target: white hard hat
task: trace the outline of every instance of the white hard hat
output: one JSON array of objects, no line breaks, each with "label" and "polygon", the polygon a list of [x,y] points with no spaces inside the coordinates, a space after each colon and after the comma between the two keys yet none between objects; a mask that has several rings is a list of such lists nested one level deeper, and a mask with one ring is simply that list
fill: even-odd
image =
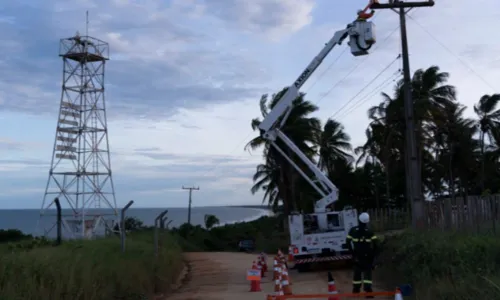
[{"label": "white hard hat", "polygon": [[368,213],[364,212],[359,215],[359,220],[360,222],[365,224],[369,223],[370,219],[370,217]]}]

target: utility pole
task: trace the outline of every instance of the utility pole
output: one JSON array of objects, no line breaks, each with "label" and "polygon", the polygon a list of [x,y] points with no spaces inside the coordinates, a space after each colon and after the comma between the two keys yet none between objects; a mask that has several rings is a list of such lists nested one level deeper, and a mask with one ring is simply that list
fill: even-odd
[{"label": "utility pole", "polygon": [[189,190],[189,196],[188,213],[188,224],[191,225],[191,214],[192,196],[192,191],[195,190],[199,190],[199,187],[184,187],[183,185],[182,189],[187,190]]},{"label": "utility pole", "polygon": [[416,131],[414,113],[414,105],[412,97],[410,68],[406,24],[406,14],[412,9],[416,7],[430,7],[435,5],[433,0],[413,2],[404,2],[400,0],[389,0],[389,3],[373,3],[370,9],[391,9],[399,14],[401,37],[404,84],[403,88],[405,120],[406,128],[405,138],[406,154],[405,160],[407,197],[411,205],[412,217],[412,228],[417,229],[423,220],[424,206],[421,181],[421,162],[419,158],[419,148],[416,141]]}]

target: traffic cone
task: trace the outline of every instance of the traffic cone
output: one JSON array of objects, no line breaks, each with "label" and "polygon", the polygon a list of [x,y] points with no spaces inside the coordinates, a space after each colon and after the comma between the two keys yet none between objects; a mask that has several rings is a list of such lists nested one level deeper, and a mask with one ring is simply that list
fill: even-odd
[{"label": "traffic cone", "polygon": [[[338,292],[336,288],[335,282],[331,273],[332,272],[328,272],[328,294],[334,295],[338,294]],[[338,300],[340,299],[336,296],[330,296],[329,295],[328,300]]]},{"label": "traffic cone", "polygon": [[285,259],[285,257],[282,251],[280,250],[282,249],[278,249],[278,255],[281,260],[285,261],[287,261],[283,259]]},{"label": "traffic cone", "polygon": [[284,262],[282,262],[282,265],[285,270],[286,270],[288,277],[288,284],[291,285],[292,285],[292,283],[290,275],[288,272],[289,268],[288,270],[288,265]]},{"label": "traffic cone", "polygon": [[278,249],[278,255],[279,259],[282,263],[284,265],[288,267],[287,265],[286,258],[286,257],[281,250],[282,249]]},{"label": "traffic cone", "polygon": [[279,276],[279,272],[281,272],[281,263],[278,256],[275,256],[273,260],[273,280],[274,280]]},{"label": "traffic cone", "polygon": [[[260,281],[258,280],[251,280],[250,285],[250,292],[259,292],[263,290],[261,290]],[[258,267],[255,261],[253,261],[252,268],[252,270],[258,270]]]},{"label": "traffic cone", "polygon": [[285,295],[292,295],[292,290],[290,286],[289,276],[288,275],[288,271],[285,265],[283,263],[281,271],[281,283],[284,296]]},{"label": "traffic cone", "polygon": [[267,258],[265,254],[265,253],[262,252],[261,255],[261,259],[263,268],[263,272],[266,273],[268,270],[267,262]]},{"label": "traffic cone", "polygon": [[273,263],[273,268],[274,292],[274,296],[280,296],[284,295],[282,287],[282,278],[281,269],[282,265],[278,256],[276,256]]},{"label": "traffic cone", "polygon": [[403,300],[402,294],[400,289],[398,288],[396,288],[395,298],[393,299],[398,300]]},{"label": "traffic cone", "polygon": [[264,274],[262,263],[261,256],[259,256],[257,260],[257,266],[260,271],[261,277],[265,277],[265,272]]}]

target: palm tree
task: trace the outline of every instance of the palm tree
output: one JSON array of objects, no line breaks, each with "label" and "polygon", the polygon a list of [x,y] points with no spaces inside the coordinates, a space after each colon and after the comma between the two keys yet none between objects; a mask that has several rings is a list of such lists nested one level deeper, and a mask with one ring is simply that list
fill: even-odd
[{"label": "palm tree", "polygon": [[[380,157],[381,150],[379,146],[373,137],[373,132],[370,126],[365,132],[366,140],[365,145],[357,147],[354,151],[357,156],[358,154],[358,159],[356,162],[356,166],[358,166],[360,162],[364,161],[364,166],[366,174],[368,174],[370,182],[373,184],[375,195],[376,204],[377,208],[380,208],[380,201],[377,183],[375,181],[376,176],[373,172],[375,171],[375,166],[379,164],[378,156]],[[389,195],[388,188],[386,185],[386,190]]]},{"label": "palm tree", "polygon": [[474,121],[463,117],[466,107],[456,103],[448,103],[442,108],[439,113],[434,113],[433,124],[429,126],[434,134],[437,148],[440,148],[436,158],[442,165],[446,167],[444,172],[448,178],[448,192],[451,198],[455,198],[457,179],[459,179],[463,188],[465,181],[467,183],[468,171],[476,162],[474,152],[476,149],[474,139],[475,131]]},{"label": "palm tree", "polygon": [[254,184],[251,189],[251,193],[254,194],[260,191],[264,192],[262,203],[267,202],[270,207],[277,208],[279,205],[280,197],[279,193],[280,171],[278,166],[271,161],[268,160],[265,164],[261,164],[257,165],[255,175],[254,173],[253,180]]},{"label": "palm tree", "polygon": [[334,170],[334,161],[341,159],[351,162],[353,161],[352,151],[352,147],[350,143],[350,136],[345,131],[344,127],[337,121],[332,119],[328,119],[324,126],[322,131],[318,135],[317,143],[319,147],[319,155],[318,166],[329,175],[333,174]]},{"label": "palm tree", "polygon": [[[281,131],[291,139],[302,152],[312,159],[316,153],[316,148],[315,144],[318,134],[321,129],[321,122],[316,118],[308,116],[317,111],[318,107],[304,99],[305,94],[302,94],[294,100],[292,109],[285,124],[281,127]],[[297,205],[295,204],[299,197],[296,188],[299,178],[298,174],[285,158],[261,136],[257,136],[250,141],[245,147],[246,150],[253,150],[262,148],[266,161],[272,161],[277,167],[280,174],[278,182],[272,184],[268,183],[266,185],[277,186],[278,191],[275,196],[279,195],[283,203],[284,210],[286,214]],[[262,118],[266,117],[270,109],[272,109],[285,93],[287,89],[287,87],[280,92],[272,95],[270,100],[267,94],[263,95],[260,100],[260,107]],[[276,141],[277,145],[292,159],[300,166],[303,166],[295,157],[292,151],[285,146],[280,141]],[[251,121],[252,130],[257,131],[260,123],[260,118],[256,118]],[[273,181],[278,178],[272,177]]]},{"label": "palm tree", "polygon": [[[464,117],[465,107],[456,101],[456,88],[447,83],[449,74],[440,70],[436,65],[429,68],[417,70],[413,75],[411,84],[415,110],[418,150],[423,193],[430,194],[436,199],[449,195],[453,197],[460,195],[466,199],[469,194],[480,194],[486,190],[496,194],[500,191],[500,107],[497,107],[500,100],[500,94],[484,95],[474,107],[477,121]],[[382,93],[380,103],[368,110],[369,120],[365,142],[354,150],[356,156],[354,160],[350,139],[342,125],[334,120],[327,120],[322,128],[319,119],[310,117],[318,108],[305,100],[303,93],[295,102],[295,106],[282,130],[298,147],[322,169],[339,189],[339,200],[336,204],[337,209],[347,204],[363,208],[380,207],[395,204],[395,208],[403,206],[406,200],[405,135],[406,129],[402,88],[403,81],[397,81],[391,95]],[[264,160],[256,169],[252,193],[263,192],[263,201],[274,207],[283,202],[285,212],[295,209],[306,212],[311,210],[313,201],[318,199],[317,192],[306,183],[292,167],[269,143],[258,136],[247,144],[246,149],[263,149]],[[266,116],[269,110],[283,94],[284,90],[270,97],[264,95],[260,100],[262,118]],[[309,171],[291,152],[285,151],[308,175]],[[253,119],[252,128],[257,132],[260,119]]]},{"label": "palm tree", "polygon": [[[418,155],[422,171],[427,172],[428,168],[422,168],[422,164],[430,164],[432,159],[432,154],[428,152],[430,146],[433,140],[426,130],[426,123],[431,122],[434,115],[446,105],[455,101],[456,92],[454,87],[446,84],[450,74],[444,72],[440,72],[439,67],[433,66],[425,70],[420,69],[415,72],[412,78],[412,95],[414,103],[417,133]],[[396,84],[393,97],[382,92],[382,103],[369,109],[369,116],[372,121],[370,124],[373,137],[370,142],[365,148],[379,147],[383,153],[378,153],[380,161],[384,163],[386,172],[388,172],[388,164],[399,167],[401,170],[396,170],[396,174],[405,169],[400,166],[404,166],[405,148],[405,128],[403,86],[403,80],[399,80]],[[424,179],[430,176],[430,174],[420,174]],[[377,130],[377,134],[375,134],[375,126],[378,126]],[[426,184],[426,180],[421,181]]]},{"label": "palm tree", "polygon": [[494,94],[492,95],[484,95],[480,98],[478,103],[474,107],[474,111],[478,117],[478,123],[480,131],[480,139],[481,161],[480,187],[483,192],[485,185],[485,136],[487,135],[491,144],[494,131],[498,131],[499,126],[500,122],[500,110],[496,108],[500,100],[500,94]]},{"label": "palm tree", "polygon": [[204,217],[205,228],[208,230],[209,230],[215,226],[216,225],[220,224],[220,222],[218,218],[214,215],[210,214],[206,214]]}]

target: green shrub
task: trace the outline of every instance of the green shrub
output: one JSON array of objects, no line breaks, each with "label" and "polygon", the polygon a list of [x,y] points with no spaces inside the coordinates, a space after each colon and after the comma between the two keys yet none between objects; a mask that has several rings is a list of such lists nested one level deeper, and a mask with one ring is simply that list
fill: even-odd
[{"label": "green shrub", "polygon": [[55,245],[56,244],[52,241],[42,237],[34,237],[36,238],[26,239],[22,240],[16,243],[12,242],[7,244],[7,247],[10,252],[28,251],[37,248],[46,247]]},{"label": "green shrub", "polygon": [[278,248],[286,249],[289,242],[288,233],[283,232],[282,220],[277,217],[262,217],[257,220],[249,222],[244,222],[214,227],[208,230],[200,226],[193,226],[188,224],[184,224],[177,228],[170,230],[177,238],[179,243],[184,251],[238,251],[238,241],[245,239],[252,239],[255,241],[257,250],[272,253],[276,252]]},{"label": "green shrub", "polygon": [[415,285],[415,294],[418,299],[498,299],[500,272],[500,241],[498,237],[487,235],[471,235],[437,232],[414,233],[406,232],[400,236],[392,238],[388,242],[386,251],[392,256],[392,265],[396,267],[397,273],[403,275],[406,280]]},{"label": "green shrub", "polygon": [[0,256],[0,299],[17,300],[30,299],[34,300],[65,299],[79,300],[140,299],[144,297],[150,297],[156,293],[169,291],[171,284],[176,280],[182,269],[181,249],[173,238],[166,234],[161,234],[159,257],[155,258],[151,232],[130,236],[127,240],[125,253],[120,253],[120,241],[115,237],[89,241],[77,241],[67,242],[57,247],[46,247],[34,248],[30,251],[19,251]]},{"label": "green shrub", "polygon": [[13,229],[8,229],[6,230],[0,229],[0,243],[3,243],[16,242],[21,240],[30,239],[33,237],[31,235],[27,235],[20,231],[21,230]]}]

